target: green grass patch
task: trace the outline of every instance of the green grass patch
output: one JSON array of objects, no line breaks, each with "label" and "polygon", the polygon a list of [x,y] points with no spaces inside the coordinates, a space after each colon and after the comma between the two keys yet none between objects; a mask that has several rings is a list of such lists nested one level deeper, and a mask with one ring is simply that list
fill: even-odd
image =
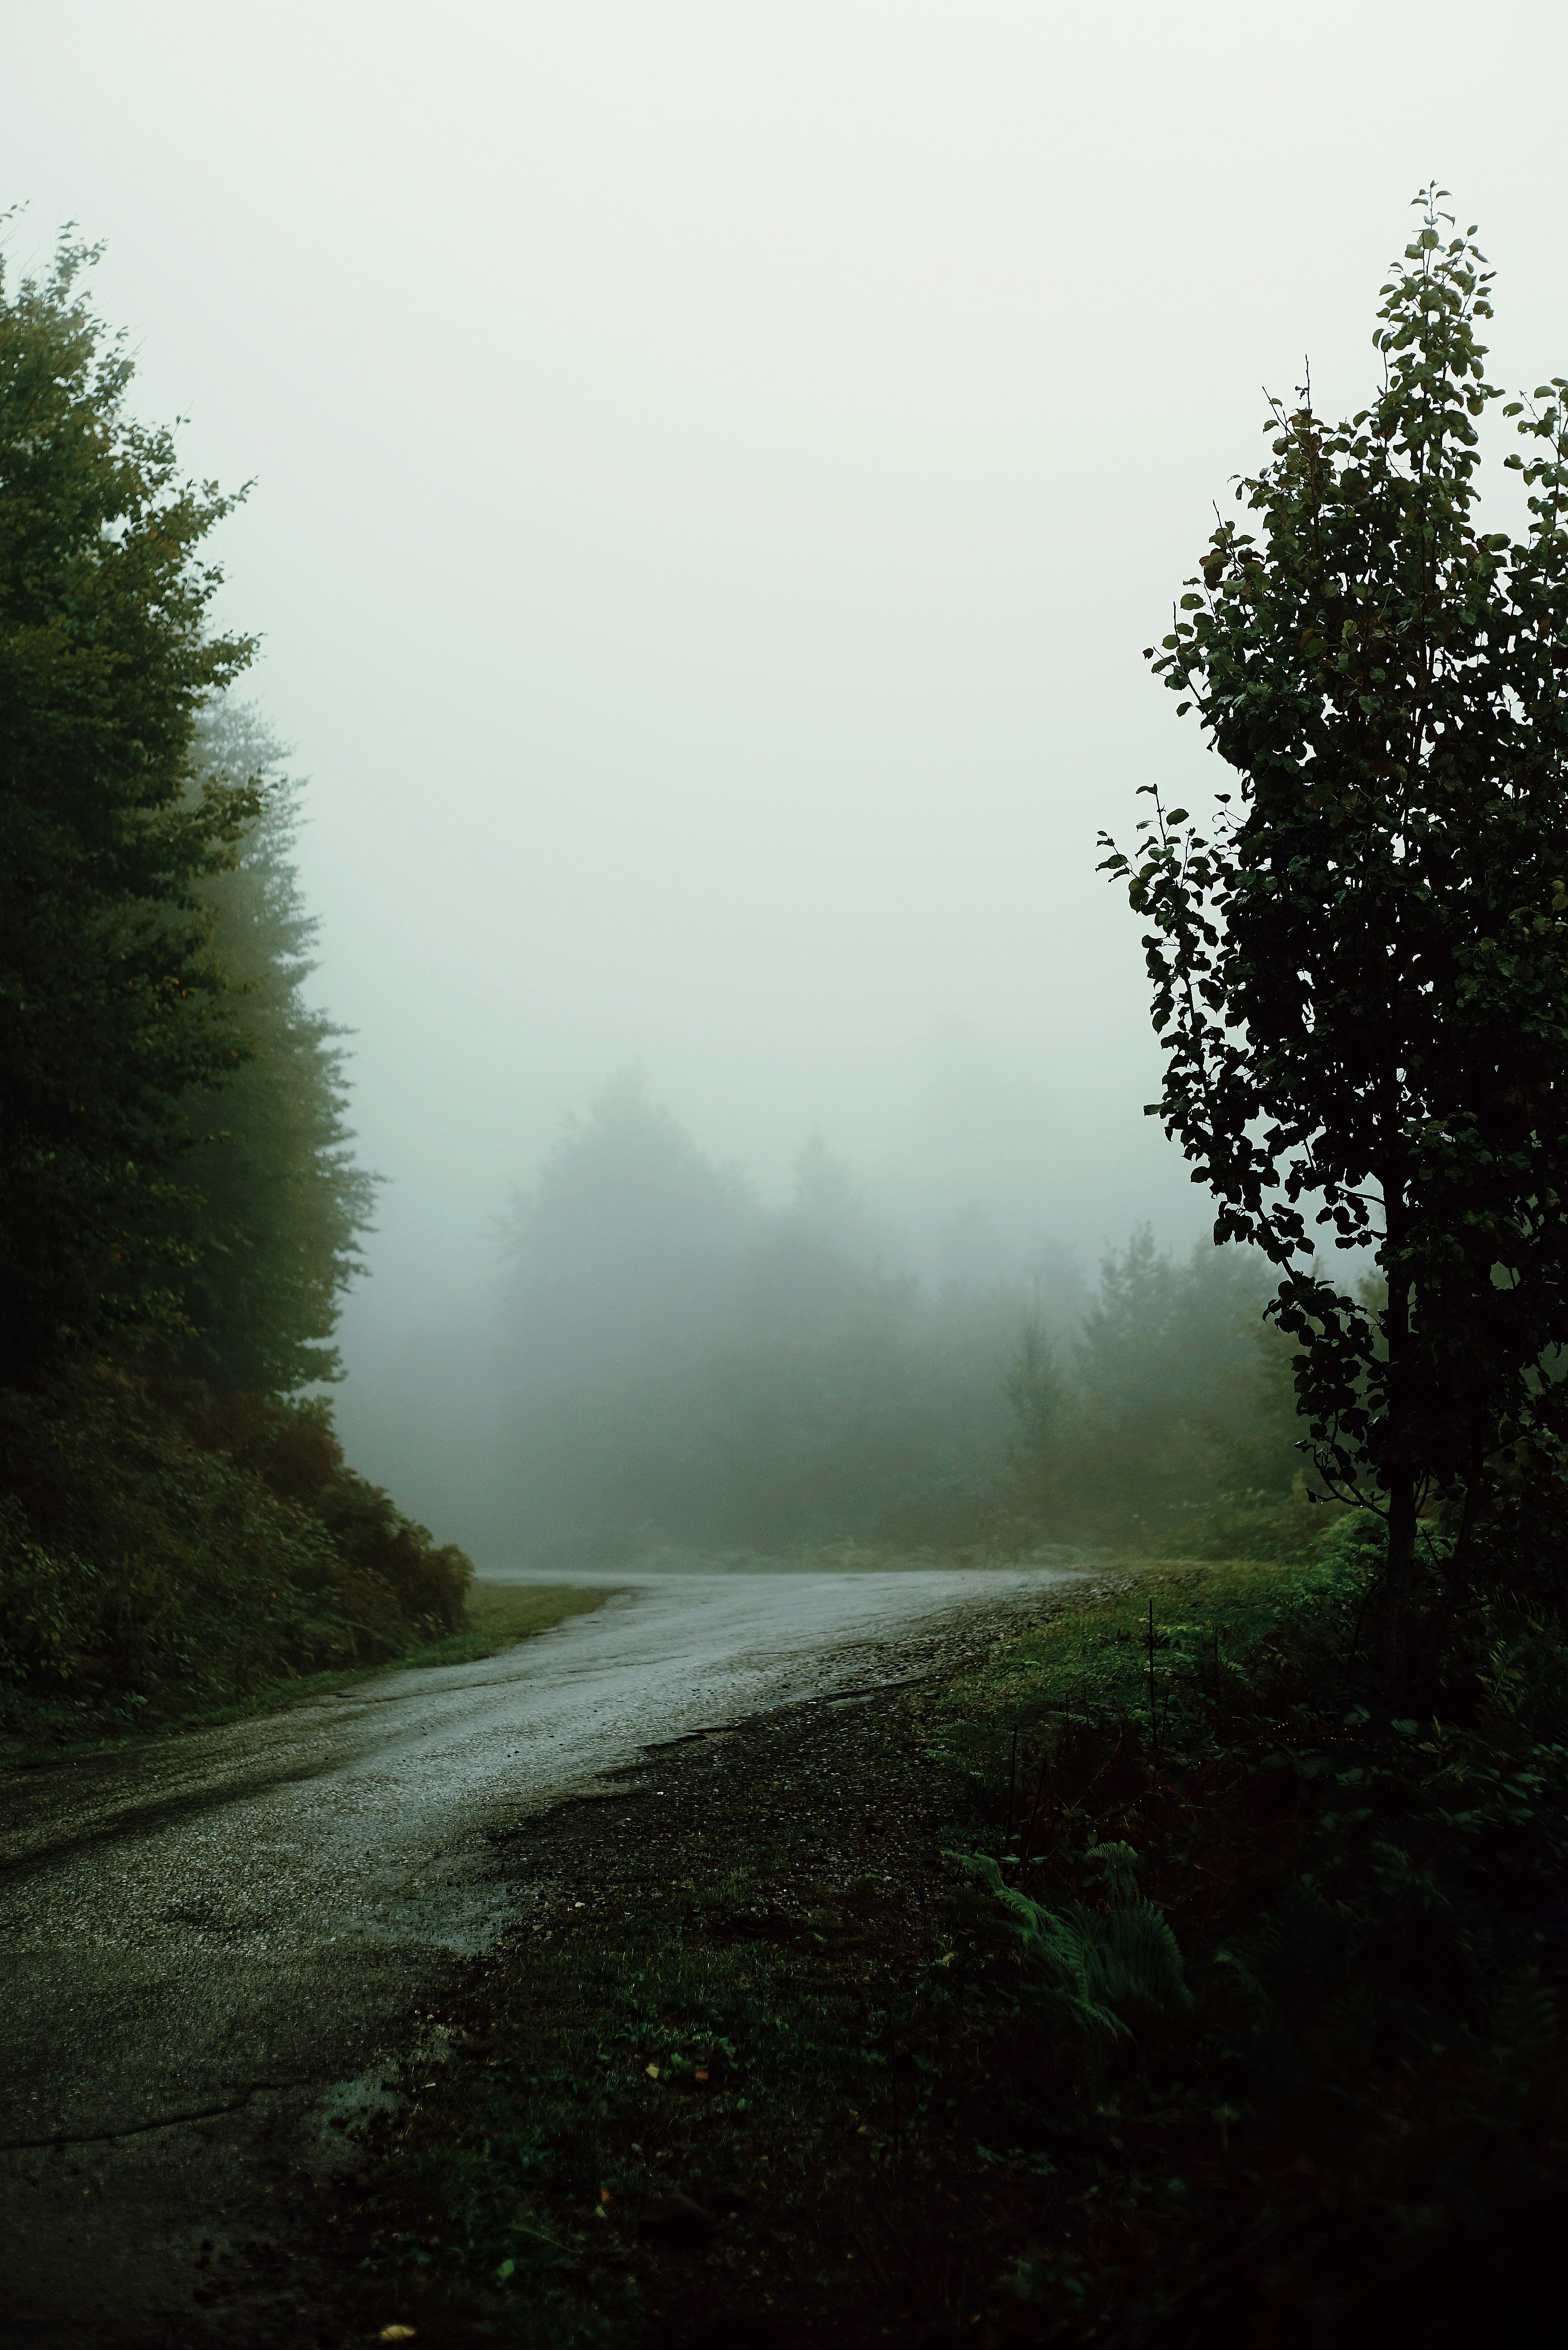
[{"label": "green grass patch", "polygon": [[1155,1702],[1160,1716],[1168,1714],[1178,1681],[1211,1679],[1236,1669],[1285,1607],[1324,1587],[1334,1571],[1322,1563],[1231,1562],[1219,1565],[1127,1561],[1120,1565],[1132,1581],[1106,1597],[1052,1614],[1022,1636],[1000,1644],[984,1664],[949,1683],[934,1716],[933,1744],[961,1762],[990,1750],[1000,1736],[1055,1720],[1149,1717],[1151,1641]]},{"label": "green grass patch", "polygon": [[468,1591],[465,1629],[399,1660],[400,1669],[432,1667],[476,1660],[581,1614],[596,1611],[611,1594],[601,1588],[566,1585],[557,1586],[514,1585],[476,1579]]}]

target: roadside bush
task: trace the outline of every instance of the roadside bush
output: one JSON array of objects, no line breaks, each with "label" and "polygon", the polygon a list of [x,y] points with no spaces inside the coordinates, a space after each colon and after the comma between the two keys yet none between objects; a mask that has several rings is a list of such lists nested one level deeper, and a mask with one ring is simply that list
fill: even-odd
[{"label": "roadside bush", "polygon": [[220,1449],[259,1477],[277,1498],[311,1515],[328,1534],[347,1611],[401,1646],[412,1636],[431,1639],[461,1629],[472,1568],[465,1554],[454,1544],[437,1545],[427,1529],[403,1516],[384,1490],[371,1484],[348,1467],[325,1402],[284,1403],[240,1393],[201,1417],[194,1425],[198,1442]]},{"label": "roadside bush", "polygon": [[348,1471],[324,1412],[315,1407],[257,1406],[248,1420],[234,1408],[194,1419],[127,1374],[95,1366],[44,1392],[0,1391],[0,1714],[13,1729],[52,1733],[130,1726],[193,1707],[227,1703],[278,1679],[378,1661],[461,1624],[469,1563],[400,1517],[385,1495]]},{"label": "roadside bush", "polygon": [[1560,2216],[1568,2199],[1568,2043],[1562,2015],[1568,1930],[1568,1649],[1557,1622],[1497,1596],[1447,1636],[1418,1714],[1394,1713],[1367,1650],[1384,1544],[1380,1522],[1356,1513],[1332,1528],[1309,1567],[1173,1575],[1020,1644],[945,1699],[939,1745],[961,1764],[992,1821],[996,1928],[1055,1927],[1022,1939],[1027,1978],[1059,2009],[1063,1925],[1082,1935],[1108,1847],[1136,1849],[1142,1889],[1172,1936],[1197,2004],[1179,2033],[1127,2016],[1131,2033],[1079,2052],[1079,2094],[1062,2098],[1074,2035],[1030,2024],[1027,2000],[998,1999],[996,2088],[1019,2146],[1052,2168],[1028,2221],[1030,2239],[992,2305],[998,2343],[1258,2341],[1305,2350],[1390,2338],[1424,2345],[1556,2340],[1568,2310]]}]

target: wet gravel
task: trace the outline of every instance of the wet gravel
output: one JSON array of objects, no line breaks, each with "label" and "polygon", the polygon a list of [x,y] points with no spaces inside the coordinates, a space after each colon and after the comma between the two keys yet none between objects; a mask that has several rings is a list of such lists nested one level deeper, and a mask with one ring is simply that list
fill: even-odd
[{"label": "wet gravel", "polygon": [[655,1747],[768,1711],[940,1669],[1075,1578],[1048,1569],[972,1574],[621,1576],[605,1607],[482,1663],[388,1677],[279,1715],[6,1774],[0,1787],[1,2178],[7,2224],[0,2262],[0,2341],[81,2346],[225,2338],[203,2315],[213,2277],[244,2272],[257,2338],[290,2339],[313,2294],[309,2256],[299,2250],[298,2206],[342,2161],[356,2123],[395,2095],[420,2009],[442,1997],[474,1955],[567,1897],[547,1862],[535,1880],[516,1870],[517,1830]]}]

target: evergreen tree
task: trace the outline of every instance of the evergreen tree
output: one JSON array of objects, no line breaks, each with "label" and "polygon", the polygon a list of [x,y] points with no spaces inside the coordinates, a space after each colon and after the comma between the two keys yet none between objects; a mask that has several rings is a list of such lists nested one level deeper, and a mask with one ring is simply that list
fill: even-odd
[{"label": "evergreen tree", "polygon": [[0,293],[0,1713],[69,1730],[232,1695],[283,1672],[384,1657],[460,1624],[470,1566],[348,1468],[323,1405],[283,1399],[335,1368],[329,1336],[371,1196],[347,1148],[338,1032],[303,1001],[313,933],[290,859],[296,802],[265,733],[222,698],[252,649],[208,626],[219,574],[197,551],[230,502],[180,480],[171,438],[129,417],[130,365],[75,288],[90,253],[65,244],[49,276]]},{"label": "evergreen tree", "polygon": [[520,1355],[547,1363],[553,1385],[579,1381],[587,1391],[637,1362],[655,1363],[661,1377],[705,1339],[728,1305],[736,1265],[757,1232],[759,1212],[739,1170],[712,1163],[666,1107],[651,1099],[640,1073],[628,1068],[614,1076],[593,1100],[586,1119],[574,1119],[545,1162],[529,1194],[517,1198],[502,1239],[514,1267],[507,1319]]},{"label": "evergreen tree", "polygon": [[1184,1262],[1158,1249],[1147,1225],[1101,1261],[1099,1286],[1059,1355],[1037,1313],[1027,1317],[1004,1384],[1014,1422],[1005,1496],[1036,1531],[1064,1540],[1158,1542],[1161,1547],[1183,1548],[1197,1519],[1237,1503],[1280,1520],[1270,1542],[1289,1547],[1298,1539],[1289,1499],[1300,1465],[1289,1373],[1292,1347],[1262,1318],[1269,1284],[1266,1263],[1250,1251],[1199,1245]]},{"label": "evergreen tree", "polygon": [[241,993],[237,1019],[245,1056],[221,1097],[196,1096],[191,1105],[192,1147],[182,1163],[185,1178],[202,1196],[192,1234],[200,1253],[186,1285],[186,1313],[196,1333],[187,1350],[192,1365],[216,1390],[286,1394],[304,1384],[338,1377],[338,1357],[331,1343],[340,1295],[361,1263],[358,1235],[368,1228],[376,1180],[355,1165],[349,1147],[341,1029],[304,1000],[318,921],[307,913],[293,858],[301,785],[283,771],[283,752],[253,709],[224,700],[202,713],[196,734],[196,774],[223,791],[258,790],[261,808],[240,837],[236,863],[203,884],[203,898],[214,915],[213,951]]},{"label": "evergreen tree", "polygon": [[1002,1385],[1012,1415],[1013,1431],[1007,1449],[1006,1496],[1032,1523],[1060,1528],[1067,1445],[1068,1389],[1049,1336],[1038,1313],[1031,1313],[1025,1319]]},{"label": "evergreen tree", "polygon": [[132,366],[76,287],[91,251],[66,242],[47,275],[0,288],[0,1382],[31,1380],[51,1361],[113,1340],[180,1326],[180,1274],[193,1259],[176,1168],[192,1090],[223,1084],[243,1055],[233,992],[212,950],[202,885],[225,864],[256,803],[250,790],[217,781],[189,790],[191,735],[198,709],[250,660],[249,641],[210,632],[207,613],[222,575],[198,550],[232,500],[182,479],[171,434],[136,423],[126,409]]}]

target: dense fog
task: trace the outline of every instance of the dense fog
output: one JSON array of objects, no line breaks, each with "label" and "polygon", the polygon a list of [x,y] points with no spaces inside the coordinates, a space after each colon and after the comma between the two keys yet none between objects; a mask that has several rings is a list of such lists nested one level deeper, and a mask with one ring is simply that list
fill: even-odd
[{"label": "dense fog", "polygon": [[[63,220],[108,240],[95,297],[127,331],[141,411],[181,417],[183,461],[250,495],[216,532],[222,621],[262,638],[246,691],[300,778],[297,881],[318,929],[311,1001],[344,1029],[358,1165],[382,1179],[342,1328],[337,1420],[355,1461],[488,1563],[591,1545],[962,1545],[1019,1508],[1033,1331],[1075,1417],[1079,1484],[1044,1512],[1066,1539],[1095,1539],[1091,1456],[1119,1494],[1117,1532],[1290,1479],[1212,1449],[1265,1442],[1229,1383],[1253,1357],[1257,1274],[1200,1258],[1210,1208],[1142,1108],[1159,1082],[1135,923],[1094,870],[1101,827],[1126,834],[1150,778],[1199,805],[1208,770],[1142,664],[1264,412],[1310,366],[1325,409],[1363,396],[1371,296],[1412,189],[1439,170],[1507,268],[1494,367],[1512,382],[1560,278],[1553,11],[1511,9],[1456,73],[1471,11],[1320,9],[1312,34],[1231,2],[1202,11],[921,5],[459,6],[85,4],[12,28],[5,155],[15,265],[47,254]],[[1116,1312],[1168,1337],[1158,1405],[1106,1368]]]},{"label": "dense fog", "polygon": [[848,1561],[961,1551],[1037,1555],[1043,1543],[1194,1545],[1235,1535],[1237,1517],[1289,1517],[1298,1471],[1286,1354],[1259,1316],[1269,1285],[1262,1264],[1204,1243],[1176,1259],[1142,1227],[1089,1273],[1057,1240],[1005,1233],[976,1201],[939,1224],[902,1228],[879,1215],[850,1169],[816,1134],[805,1140],[784,1200],[767,1201],[742,1166],[711,1157],[631,1068],[613,1075],[565,1131],[497,1230],[494,1278],[483,1311],[431,1318],[417,1341],[357,1373],[369,1412],[403,1433],[400,1467],[470,1549],[494,1564],[751,1563],[803,1555]]}]

